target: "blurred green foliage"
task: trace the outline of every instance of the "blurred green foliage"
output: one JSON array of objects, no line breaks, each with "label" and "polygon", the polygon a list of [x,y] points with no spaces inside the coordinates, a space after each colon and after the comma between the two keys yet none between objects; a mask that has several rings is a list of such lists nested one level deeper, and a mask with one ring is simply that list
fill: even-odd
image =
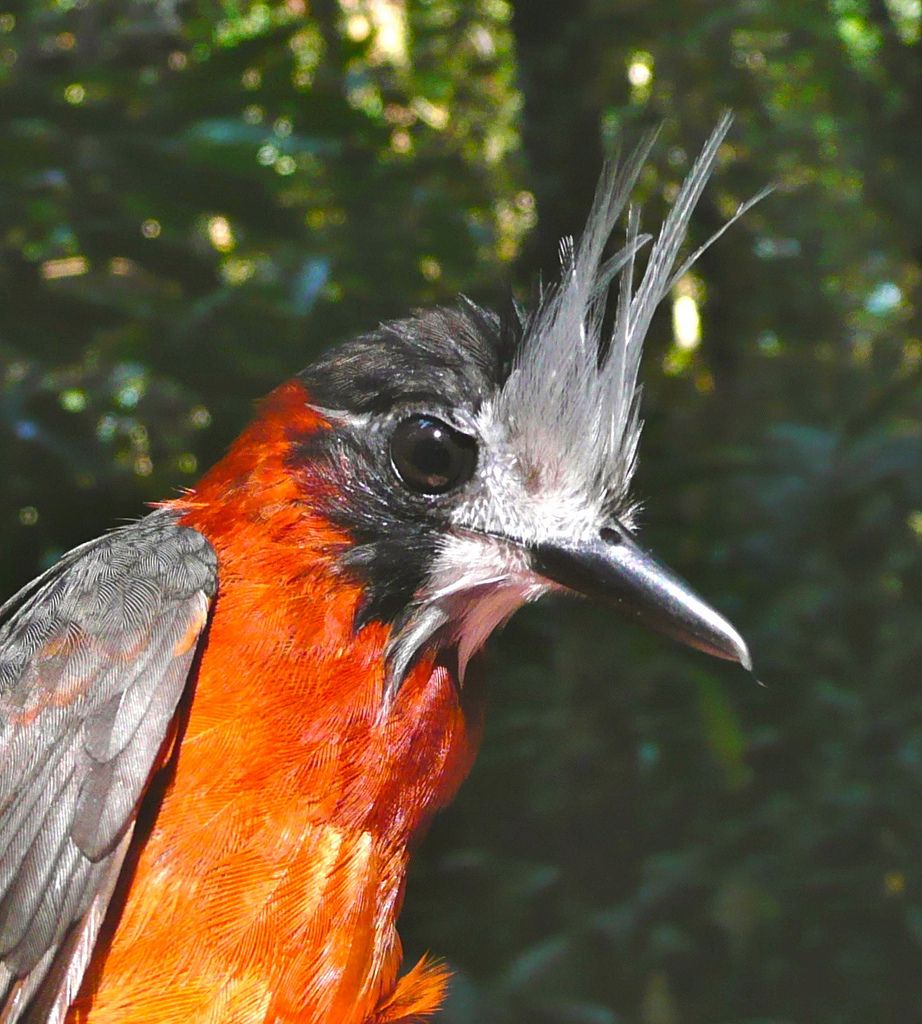
[{"label": "blurred green foliage", "polygon": [[445,1024],[777,1024],[922,1020],[922,704],[918,695],[922,642],[922,332],[922,72],[919,0],[740,0],[736,2],[337,0],[205,4],[172,0],[36,0],[0,7],[0,583],[7,593],[66,548],[196,479],[248,418],[250,403],[338,337],[463,291],[490,303],[552,266],[557,237],[579,229],[604,149],[664,120],[654,165],[640,184],[652,224],[725,104],[739,116],[693,230],[699,242],[766,180],[780,186],[683,279],[650,338],[645,370],[646,435],[637,490],[647,502],[645,538],[726,611],[752,640],[763,690],[731,668],[668,646],[583,605],[525,611],[491,647],[492,709],[482,758],[456,805],[436,823],[415,864],[402,930],[410,954],[431,947],[457,970]]}]

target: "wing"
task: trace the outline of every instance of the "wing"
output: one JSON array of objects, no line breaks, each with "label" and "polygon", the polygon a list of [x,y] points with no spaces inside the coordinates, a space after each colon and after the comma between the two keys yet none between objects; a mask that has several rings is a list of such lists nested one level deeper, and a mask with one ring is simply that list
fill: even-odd
[{"label": "wing", "polygon": [[0,1024],[15,1024],[33,999],[43,1007],[39,1016],[32,1008],[29,1019],[59,1020],[77,991],[129,843],[137,809],[166,740],[203,631],[217,578],[216,556],[205,537],[178,524],[176,513],[164,509],[72,551],[0,609]]}]

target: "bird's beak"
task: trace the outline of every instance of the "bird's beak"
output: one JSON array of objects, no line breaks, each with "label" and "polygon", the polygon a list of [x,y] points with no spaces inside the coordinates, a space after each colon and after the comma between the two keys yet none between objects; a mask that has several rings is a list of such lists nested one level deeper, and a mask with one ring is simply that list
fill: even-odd
[{"label": "bird's beak", "polygon": [[737,662],[751,672],[752,662],[746,643],[732,625],[693,591],[688,584],[638,546],[626,528],[614,521],[589,540],[544,542],[530,548],[532,568],[537,574],[577,592],[613,603],[636,620],[687,645],[721,658]]}]

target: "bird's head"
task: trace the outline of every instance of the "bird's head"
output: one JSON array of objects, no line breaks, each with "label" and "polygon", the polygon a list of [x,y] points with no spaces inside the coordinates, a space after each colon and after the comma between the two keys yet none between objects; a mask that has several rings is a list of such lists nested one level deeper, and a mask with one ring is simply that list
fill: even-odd
[{"label": "bird's head", "polygon": [[[651,138],[620,167],[605,173],[580,242],[561,245],[562,277],[530,313],[520,310],[503,319],[467,301],[387,324],[336,349],[301,375],[301,382],[328,426],[304,439],[294,461],[326,480],[324,514],[351,538],[336,558],[343,570],[359,581],[363,590],[356,626],[375,620],[389,624],[388,677],[391,695],[419,654],[436,646],[457,649],[460,674],[490,632],[522,605],[556,589],[610,600],[624,612],[687,644],[750,667],[747,647],[734,628],[685,584],[638,545],[633,535],[635,506],[629,493],[640,433],[637,377],[642,344],[655,309],[677,277],[676,260],[692,210],[706,181],[729,122],[725,119],[704,148],[655,240],[640,234],[638,213],[628,213],[626,245],[606,260],[604,250],[650,148]],[[605,318],[606,297],[613,283],[619,295],[613,317]]]}]

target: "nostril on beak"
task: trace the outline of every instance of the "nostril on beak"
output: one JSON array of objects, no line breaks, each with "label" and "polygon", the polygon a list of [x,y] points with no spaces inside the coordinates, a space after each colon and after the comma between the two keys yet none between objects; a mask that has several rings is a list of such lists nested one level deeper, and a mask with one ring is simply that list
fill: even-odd
[{"label": "nostril on beak", "polygon": [[601,528],[599,532],[600,539],[606,544],[610,546],[615,546],[624,543],[626,539],[625,532],[622,527],[615,528],[607,526]]}]

